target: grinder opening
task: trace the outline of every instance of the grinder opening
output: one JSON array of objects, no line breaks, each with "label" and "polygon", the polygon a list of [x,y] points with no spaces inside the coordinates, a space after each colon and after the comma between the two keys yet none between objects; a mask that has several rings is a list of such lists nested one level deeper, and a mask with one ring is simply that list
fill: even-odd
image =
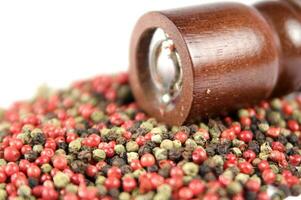
[{"label": "grinder opening", "polygon": [[148,59],[148,63],[152,82],[155,87],[156,91],[156,95],[161,108],[165,111],[169,111],[174,108],[174,104],[176,99],[180,93],[182,88],[182,83],[183,75],[180,57],[173,41],[161,28],[156,28],[151,38],[150,42]]}]

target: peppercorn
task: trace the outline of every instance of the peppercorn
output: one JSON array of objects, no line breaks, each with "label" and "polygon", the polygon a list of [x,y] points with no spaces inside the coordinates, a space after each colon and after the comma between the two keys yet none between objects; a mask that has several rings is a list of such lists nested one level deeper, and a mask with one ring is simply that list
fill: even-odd
[{"label": "peppercorn", "polygon": [[60,172],[58,172],[53,178],[54,183],[55,187],[59,188],[63,188],[68,184],[70,180],[69,181],[69,176],[64,173]]}]

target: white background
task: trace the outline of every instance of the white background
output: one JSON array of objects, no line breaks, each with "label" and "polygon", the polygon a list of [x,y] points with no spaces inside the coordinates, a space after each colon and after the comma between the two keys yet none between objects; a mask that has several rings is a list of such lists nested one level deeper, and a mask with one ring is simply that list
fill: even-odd
[{"label": "white background", "polygon": [[[195,5],[203,3],[218,2],[213,0],[175,0],[171,1],[155,0],[110,0],[106,1],[98,0],[87,1],[69,0],[53,0],[49,1],[35,0],[18,1],[12,0],[6,1],[2,0],[0,6],[0,106],[8,106],[14,101],[32,97],[37,87],[45,83],[53,87],[67,87],[72,81],[105,73],[112,73],[120,71],[126,71],[128,67],[128,52],[130,37],[133,27],[138,18],[144,13],[151,10],[157,10],[182,6]],[[254,0],[240,0],[240,2],[250,3],[254,2]]]}]

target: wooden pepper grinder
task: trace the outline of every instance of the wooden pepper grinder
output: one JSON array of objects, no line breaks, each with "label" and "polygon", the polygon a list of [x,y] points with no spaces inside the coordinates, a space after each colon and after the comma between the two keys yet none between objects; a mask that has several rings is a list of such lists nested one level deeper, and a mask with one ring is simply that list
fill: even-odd
[{"label": "wooden pepper grinder", "polygon": [[134,30],[131,43],[130,58],[130,80],[132,89],[138,103],[148,114],[168,124],[178,125],[201,118],[207,117],[259,102],[261,100],[290,93],[301,88],[301,0],[279,0],[277,1],[264,1],[251,7],[237,3],[223,3],[199,6],[156,12],[150,12],[141,17]]}]

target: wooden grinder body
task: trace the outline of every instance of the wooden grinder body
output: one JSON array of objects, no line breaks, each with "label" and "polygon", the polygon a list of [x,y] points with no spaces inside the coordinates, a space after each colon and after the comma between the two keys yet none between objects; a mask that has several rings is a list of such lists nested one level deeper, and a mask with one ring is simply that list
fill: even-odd
[{"label": "wooden grinder body", "polygon": [[[232,110],[239,107],[249,105],[274,96],[280,96],[299,89],[301,85],[301,34],[301,14],[299,5],[294,1],[283,1],[265,1],[252,7],[236,3],[216,4],[149,13],[141,17],[134,30],[131,44],[130,61],[130,80],[134,95],[140,107],[160,121],[174,125],[180,125],[186,122]],[[148,66],[148,57],[150,40],[155,28],[162,28],[175,43],[175,47],[180,55],[183,72],[183,81],[181,93],[175,102],[174,108],[170,110],[163,110],[159,108],[155,88],[152,83]]]}]

